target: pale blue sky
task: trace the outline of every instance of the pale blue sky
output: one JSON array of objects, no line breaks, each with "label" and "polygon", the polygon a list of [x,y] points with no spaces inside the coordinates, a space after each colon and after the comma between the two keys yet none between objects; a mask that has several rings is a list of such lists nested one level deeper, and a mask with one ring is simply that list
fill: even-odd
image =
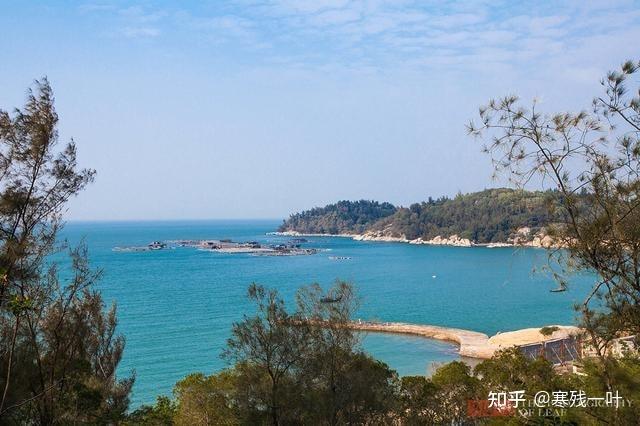
[{"label": "pale blue sky", "polygon": [[588,107],[603,74],[627,58],[640,58],[640,3],[631,1],[514,2],[510,1],[366,1],[324,0],[222,1],[207,2],[129,1],[71,2],[3,2],[0,11],[3,56],[0,62],[0,106],[4,109],[22,104],[31,80],[47,74],[55,90],[63,140],[73,136],[78,145],[81,164],[98,169],[97,180],[71,205],[70,219],[280,218],[298,210],[343,199],[374,199],[406,204],[439,195],[478,190],[501,184],[491,181],[491,166],[477,142],[466,136],[464,126],[488,98],[516,92],[526,99],[539,97],[542,108],[552,111]]}]

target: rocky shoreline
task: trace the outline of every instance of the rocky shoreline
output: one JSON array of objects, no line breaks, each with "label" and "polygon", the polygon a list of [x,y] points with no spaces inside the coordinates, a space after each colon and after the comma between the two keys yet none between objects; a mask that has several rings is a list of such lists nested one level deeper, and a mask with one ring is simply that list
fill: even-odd
[{"label": "rocky shoreline", "polygon": [[519,228],[515,236],[512,241],[506,242],[482,243],[477,243],[466,238],[462,238],[455,234],[447,237],[439,236],[426,240],[421,238],[413,239],[409,239],[405,236],[395,236],[389,235],[382,231],[369,231],[362,234],[351,234],[347,233],[337,234],[307,233],[303,233],[296,231],[273,232],[268,234],[275,235],[298,237],[338,237],[351,238],[357,241],[395,242],[422,245],[448,246],[457,247],[481,247],[492,248],[523,247],[544,248],[549,249],[558,247],[550,236],[546,235],[541,232],[531,236],[530,228]]}]

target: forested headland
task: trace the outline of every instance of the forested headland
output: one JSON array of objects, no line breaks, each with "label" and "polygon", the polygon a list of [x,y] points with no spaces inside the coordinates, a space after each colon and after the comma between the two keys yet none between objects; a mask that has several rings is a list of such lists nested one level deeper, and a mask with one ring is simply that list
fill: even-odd
[{"label": "forested headland", "polygon": [[420,239],[429,240],[439,236],[446,238],[455,235],[477,243],[507,242],[513,239],[519,230],[528,227],[528,235],[533,236],[546,226],[563,220],[558,205],[560,198],[559,193],[552,191],[528,191],[516,189],[499,188],[464,194],[459,194],[452,198],[442,197],[413,204],[408,207],[397,207],[389,203],[363,200],[357,201],[342,201],[291,215],[278,229],[282,232],[297,232],[305,234],[350,234],[357,235],[368,234],[412,240]]}]

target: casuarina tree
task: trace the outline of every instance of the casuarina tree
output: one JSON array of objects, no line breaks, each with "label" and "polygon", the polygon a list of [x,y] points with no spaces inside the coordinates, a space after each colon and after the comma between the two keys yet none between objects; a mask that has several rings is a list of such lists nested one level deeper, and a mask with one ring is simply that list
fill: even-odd
[{"label": "casuarina tree", "polygon": [[[0,109],[0,422],[7,424],[27,424],[114,423],[125,413],[133,378],[117,380],[116,369],[124,349],[124,339],[116,333],[116,306],[106,312],[100,293],[92,287],[101,274],[88,264],[86,246],[70,249],[57,241],[68,201],[93,181],[95,171],[78,168],[74,141],[59,146],[57,126],[58,122],[52,90],[47,79],[35,82],[35,89],[29,91],[25,107],[9,112]],[[64,250],[69,252],[69,258],[60,265],[52,261],[52,256]],[[59,272],[63,267],[66,279]]]}]

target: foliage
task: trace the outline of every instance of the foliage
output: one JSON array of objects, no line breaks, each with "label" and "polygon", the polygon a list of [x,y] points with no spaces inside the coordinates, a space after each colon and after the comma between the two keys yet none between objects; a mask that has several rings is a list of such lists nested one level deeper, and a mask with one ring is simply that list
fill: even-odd
[{"label": "foliage", "polygon": [[459,423],[465,420],[467,416],[467,401],[473,399],[477,393],[478,385],[478,379],[472,376],[470,367],[462,362],[458,361],[454,361],[439,368],[432,376],[431,381],[438,389],[437,398],[438,402],[437,415],[436,419],[440,423]]},{"label": "foliage", "polygon": [[[598,358],[593,358],[586,360],[582,363],[582,375],[566,375],[562,377],[564,388],[584,390],[587,395],[603,395],[608,391],[618,392],[619,396],[623,398],[621,405],[617,410],[609,407],[587,407],[583,409],[569,411],[567,420],[572,420],[577,424],[591,425],[610,424],[622,425],[635,424],[640,416],[640,359],[637,354],[629,354],[620,358],[608,358],[603,361]],[[611,384],[615,385],[611,389]]]},{"label": "foliage", "polygon": [[144,405],[129,414],[123,424],[125,426],[170,426],[174,424],[174,418],[176,415],[176,405],[174,401],[165,396],[158,396],[155,405]]},{"label": "foliage", "polygon": [[360,423],[374,420],[383,421],[393,401],[393,384],[397,377],[386,365],[367,356],[359,348],[358,339],[346,325],[357,306],[357,299],[350,284],[338,281],[326,294],[317,284],[302,288],[296,296],[297,310],[292,314],[287,313],[283,302],[274,290],[268,291],[257,285],[250,286],[249,295],[257,304],[258,314],[234,325],[226,356],[235,361],[240,383],[244,383],[239,392],[245,418],[257,423],[288,424],[300,422],[311,424],[331,424]]},{"label": "foliage", "polygon": [[[309,341],[310,329],[298,315],[290,316],[276,290],[267,290],[261,286],[252,283],[248,292],[249,298],[257,304],[258,314],[252,317],[245,316],[244,320],[233,325],[232,336],[228,341],[224,357],[237,363],[243,363],[250,367],[248,371],[255,376],[255,385],[247,388],[257,406],[265,407],[273,424],[279,424],[292,408],[290,399],[286,398],[290,379],[301,366],[309,351],[310,339]],[[255,392],[257,386],[264,383],[265,387]]]},{"label": "foliage", "polygon": [[409,425],[436,424],[440,418],[441,412],[439,401],[437,396],[438,388],[431,380],[424,376],[403,376],[401,380],[399,395],[400,405],[403,409],[402,417],[405,423]]},{"label": "foliage", "polygon": [[177,401],[174,420],[176,425],[227,425],[231,426],[237,424],[237,410],[231,402],[235,398],[236,372],[232,371],[225,371],[208,377],[200,373],[192,374],[178,382],[173,390]]},{"label": "foliage", "polygon": [[556,326],[544,326],[546,327],[542,327],[539,331],[543,336],[551,336],[554,332],[559,330],[560,329]]},{"label": "foliage", "polygon": [[117,380],[115,373],[124,347],[124,339],[115,333],[117,323],[115,306],[105,312],[101,295],[91,288],[101,274],[89,267],[85,246],[70,250],[70,268],[66,273],[69,279],[61,282],[56,265],[46,259],[57,250],[55,242],[67,201],[93,180],[94,171],[77,169],[75,144],[71,142],[58,151],[57,117],[51,87],[46,79],[36,83],[36,92],[30,91],[24,108],[15,110],[12,114],[0,110],[0,272],[0,417],[3,424],[58,424],[81,423],[105,424],[115,422],[123,416],[128,406],[128,395],[134,378]]},{"label": "foliage", "polygon": [[617,409],[609,407],[568,407],[563,417],[540,417],[540,412],[536,410],[530,418],[514,415],[503,417],[469,419],[465,404],[469,400],[487,400],[490,392],[507,392],[524,390],[526,399],[530,400],[538,391],[546,391],[550,395],[559,391],[584,391],[586,396],[604,396],[607,389],[603,366],[596,360],[586,361],[581,375],[557,373],[551,364],[543,359],[528,359],[516,348],[499,351],[493,358],[482,362],[473,370],[459,362],[452,362],[438,369],[431,378],[419,377],[403,377],[400,395],[402,402],[402,424],[415,425],[438,424],[470,424],[474,421],[483,424],[583,424],[587,425],[608,424],[634,424],[639,415],[640,391],[638,376],[640,361],[637,357],[628,356],[619,360],[610,359],[611,365],[606,367],[622,378],[617,389],[626,402]]},{"label": "foliage", "polygon": [[541,390],[555,391],[554,379],[555,375],[552,364],[542,358],[531,360],[527,358],[516,348],[511,348],[499,352],[492,358],[477,365],[474,372],[482,378],[483,393],[488,394],[489,391],[502,391],[525,390],[530,396]]}]

